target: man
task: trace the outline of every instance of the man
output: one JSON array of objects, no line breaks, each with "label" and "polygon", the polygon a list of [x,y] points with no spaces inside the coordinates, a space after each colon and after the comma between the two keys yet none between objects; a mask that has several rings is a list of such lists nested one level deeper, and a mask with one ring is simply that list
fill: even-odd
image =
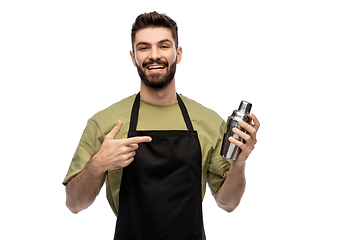
[{"label": "man", "polygon": [[77,149],[64,182],[66,186],[66,205],[73,213],[77,213],[89,207],[94,201],[106,179],[107,197],[110,205],[117,217],[115,240],[148,239],[180,239],[197,240],[205,239],[202,216],[202,202],[207,182],[218,205],[227,212],[233,211],[239,204],[245,189],[245,175],[244,170],[246,160],[256,144],[256,133],[260,125],[254,114],[250,114],[253,124],[239,123],[249,134],[234,129],[236,134],[246,140],[245,144],[233,138],[229,139],[243,150],[233,163],[220,156],[223,135],[226,126],[223,120],[214,112],[184,96],[176,94],[175,85],[175,70],[182,57],[182,48],[178,46],[177,24],[166,15],[154,12],[138,16],[132,28],[132,49],[130,55],[142,81],[139,95],[135,94],[94,115],[88,122]]}]

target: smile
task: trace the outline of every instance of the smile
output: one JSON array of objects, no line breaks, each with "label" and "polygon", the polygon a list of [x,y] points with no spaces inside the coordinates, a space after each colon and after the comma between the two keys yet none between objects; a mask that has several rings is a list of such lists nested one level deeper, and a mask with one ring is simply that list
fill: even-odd
[{"label": "smile", "polygon": [[166,67],[163,65],[151,65],[147,66],[147,69],[150,71],[157,71],[162,70]]}]

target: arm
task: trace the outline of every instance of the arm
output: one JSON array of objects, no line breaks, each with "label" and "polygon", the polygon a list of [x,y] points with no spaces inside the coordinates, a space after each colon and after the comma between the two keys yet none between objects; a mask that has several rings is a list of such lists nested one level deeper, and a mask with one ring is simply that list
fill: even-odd
[{"label": "arm", "polygon": [[232,212],[239,204],[244,193],[245,189],[246,181],[245,177],[244,168],[235,166],[232,164],[228,173],[228,175],[221,188],[213,195],[216,201],[218,206],[222,209],[228,212]]},{"label": "arm", "polygon": [[97,196],[101,187],[105,177],[105,173],[101,172],[96,168],[94,164],[94,159],[95,155],[85,166],[83,170],[76,176],[70,180],[66,186],[66,205],[71,212],[75,214],[89,207],[93,203]]},{"label": "arm", "polygon": [[260,124],[255,115],[253,114],[249,114],[254,123],[252,126],[244,122],[239,122],[240,126],[247,130],[248,134],[234,128],[234,132],[245,140],[246,144],[231,137],[229,140],[236,145],[242,149],[241,153],[236,160],[232,162],[232,163],[225,181],[220,189],[213,195],[219,207],[228,212],[232,212],[239,204],[244,193],[246,184],[245,173],[245,164],[248,157],[257,141],[256,138],[256,134],[259,128]]},{"label": "arm", "polygon": [[77,213],[89,207],[95,201],[105,177],[105,173],[109,170],[116,170],[128,166],[134,159],[135,151],[138,147],[138,143],[145,142],[149,142],[153,139],[149,137],[136,137],[125,139],[120,139],[116,140],[114,139],[121,129],[121,122],[119,121],[117,125],[106,135],[103,143],[98,152],[92,157],[79,174],[69,181],[66,187],[66,205],[70,211],[76,214]]}]

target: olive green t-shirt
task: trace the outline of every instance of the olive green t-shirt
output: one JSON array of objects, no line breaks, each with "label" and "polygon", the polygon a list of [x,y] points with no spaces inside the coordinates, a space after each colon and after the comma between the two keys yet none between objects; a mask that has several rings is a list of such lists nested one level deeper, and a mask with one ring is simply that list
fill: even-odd
[{"label": "olive green t-shirt", "polygon": [[[215,112],[186,97],[181,94],[181,98],[186,106],[194,128],[198,133],[202,154],[202,197],[204,197],[207,181],[212,194],[218,191],[226,177],[231,163],[220,155],[223,135],[226,125],[222,118]],[[135,99],[136,94],[124,99],[97,113],[89,119],[73,158],[66,176],[63,182],[65,184],[80,172],[93,155],[98,152],[104,140],[105,135],[109,133],[120,119],[122,123],[122,127],[115,139],[120,139],[127,138],[132,107]],[[138,119],[137,130],[187,130],[178,102],[166,105],[158,105],[149,103],[141,100]],[[116,215],[118,211],[120,186],[122,173],[122,169],[117,170],[108,171],[106,175],[106,186],[107,198],[111,207]]]}]

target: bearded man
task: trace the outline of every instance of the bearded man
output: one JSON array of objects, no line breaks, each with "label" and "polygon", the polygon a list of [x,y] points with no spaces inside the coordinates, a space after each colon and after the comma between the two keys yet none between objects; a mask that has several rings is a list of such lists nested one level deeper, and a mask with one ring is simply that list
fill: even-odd
[{"label": "bearded man", "polygon": [[233,211],[239,204],[245,189],[245,164],[248,157],[257,141],[256,136],[260,124],[254,114],[250,115],[251,123],[240,122],[240,126],[248,132],[233,129],[236,134],[245,139],[245,143],[233,138],[228,139],[243,150],[235,161],[229,161],[220,155],[222,140],[226,125],[222,118],[217,113],[182,95],[176,93],[175,82],[176,65],[182,60],[182,49],[178,44],[178,29],[175,21],[163,14],[152,12],[138,16],[132,27],[132,49],[129,53],[141,79],[140,92],[132,95],[95,114],[88,122],[63,183],[66,185],[66,204],[72,213],[77,213],[89,207],[95,200],[104,182],[106,182],[107,198],[117,218],[114,240],[139,240],[158,239],[199,240],[206,239],[203,225],[202,210],[202,203],[207,183],[219,207],[228,212]]}]

